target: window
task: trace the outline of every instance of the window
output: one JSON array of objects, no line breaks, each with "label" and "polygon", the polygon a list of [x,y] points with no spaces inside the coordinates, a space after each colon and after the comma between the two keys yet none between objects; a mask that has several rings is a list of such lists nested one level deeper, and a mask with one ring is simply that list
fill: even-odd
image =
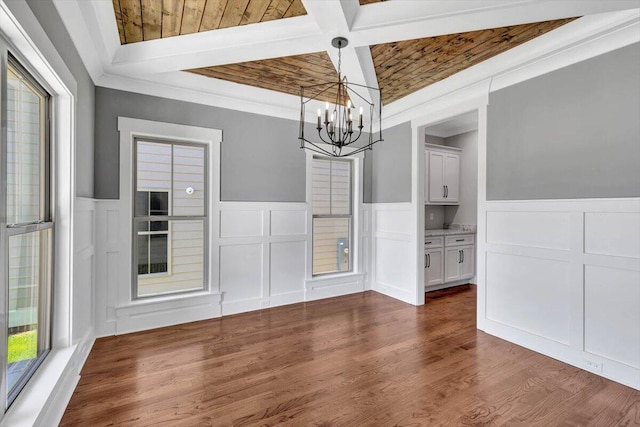
[{"label": "window", "polygon": [[53,225],[51,213],[50,156],[50,146],[48,125],[50,96],[36,80],[14,59],[9,56],[6,77],[6,105],[7,125],[6,150],[0,158],[4,158],[3,177],[6,181],[6,193],[2,195],[6,202],[6,223],[2,224],[3,242],[6,257],[3,261],[7,267],[6,283],[3,288],[8,302],[6,315],[7,335],[7,357],[4,364],[6,381],[6,406],[10,405],[47,354],[51,347],[51,307],[53,250]]},{"label": "window", "polygon": [[134,299],[201,290],[205,289],[206,278],[207,206],[207,149],[205,145],[136,139],[135,143],[134,196],[134,234],[133,243]]},{"label": "window", "polygon": [[312,163],[312,180],[313,244],[313,252],[312,269],[313,275],[346,272],[352,271],[352,257],[350,253],[353,221],[352,215],[353,209],[352,186],[352,160],[330,159],[314,155]]}]

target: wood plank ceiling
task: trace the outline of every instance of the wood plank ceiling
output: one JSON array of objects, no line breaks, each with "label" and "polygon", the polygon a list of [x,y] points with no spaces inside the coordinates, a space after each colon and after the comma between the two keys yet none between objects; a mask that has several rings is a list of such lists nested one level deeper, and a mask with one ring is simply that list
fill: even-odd
[{"label": "wood plank ceiling", "polygon": [[298,16],[307,15],[301,0],[112,0],[121,44],[125,44],[170,37],[180,35],[250,24]]},{"label": "wood plank ceiling", "polygon": [[[271,59],[188,70],[187,71],[210,77],[253,86],[299,96],[301,85],[309,86],[331,82],[337,82],[337,72],[326,51],[308,54]],[[324,96],[318,97],[322,100],[331,102],[335,100],[335,91],[327,91]]]},{"label": "wood plank ceiling", "polygon": [[[383,104],[388,104],[552,30],[576,18],[572,18],[461,33],[375,45],[370,47],[378,83],[382,91]],[[131,43],[292,17],[307,14],[300,0],[112,0],[122,44]],[[300,87],[335,81],[337,72],[326,51],[308,54],[186,70],[204,76],[299,96]],[[362,6],[386,0],[359,0]],[[328,93],[321,99],[329,101],[335,98],[333,94]]]},{"label": "wood plank ceiling", "polygon": [[375,45],[370,47],[377,77],[384,105],[392,102],[519,45],[535,38],[575,19],[572,18],[476,31]]}]

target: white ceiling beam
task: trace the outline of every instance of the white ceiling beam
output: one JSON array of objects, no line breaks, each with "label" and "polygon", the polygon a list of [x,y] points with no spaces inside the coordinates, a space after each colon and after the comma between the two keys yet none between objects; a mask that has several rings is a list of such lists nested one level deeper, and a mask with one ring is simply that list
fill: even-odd
[{"label": "white ceiling beam", "polygon": [[639,8],[640,0],[479,0],[450,1],[432,0],[411,1],[401,2],[396,0],[371,4],[360,9],[351,28],[350,42],[356,46],[371,45],[486,29],[575,17]]},{"label": "white ceiling beam", "polygon": [[281,57],[309,53],[324,50],[326,45],[322,42],[321,33],[310,16],[298,16],[293,18],[190,34],[124,45],[118,49],[108,69],[108,73],[125,74],[141,74],[158,73]]},{"label": "white ceiling beam", "polygon": [[[338,50],[331,45],[331,40],[338,36],[350,39],[351,27],[360,9],[359,0],[326,0],[322,1],[314,0],[302,0],[304,6],[308,13],[315,21],[318,27],[324,36],[325,48],[336,70],[338,69]],[[347,76],[349,82],[370,87],[378,87],[377,79],[370,51],[368,47],[357,48],[349,43],[347,47],[341,49],[341,71],[343,76]],[[368,102],[378,104],[376,91],[364,90],[357,92]],[[357,105],[357,99],[352,99]]]}]

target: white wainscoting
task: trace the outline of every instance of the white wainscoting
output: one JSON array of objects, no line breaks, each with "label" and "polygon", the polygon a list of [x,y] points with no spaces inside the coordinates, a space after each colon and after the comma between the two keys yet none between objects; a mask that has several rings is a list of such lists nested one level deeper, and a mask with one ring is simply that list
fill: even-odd
[{"label": "white wainscoting", "polygon": [[417,211],[411,203],[380,203],[371,205],[371,212],[373,236],[372,255],[372,289],[376,291],[411,304],[416,304],[416,259],[415,254],[416,238],[415,227]]},{"label": "white wainscoting", "polygon": [[532,201],[486,201],[481,205],[478,235],[478,261],[483,267],[479,282],[478,328],[490,333],[640,390],[640,199],[619,199]]},{"label": "white wainscoting", "polygon": [[131,268],[128,254],[130,250],[130,222],[117,200],[101,200],[96,202],[96,241],[98,245],[96,254],[95,323],[98,336],[112,335],[272,307],[365,291],[371,288],[366,272],[371,268],[372,205],[363,205],[359,210],[359,220],[354,222],[360,229],[360,240],[356,251],[355,270],[351,274],[311,278],[307,271],[311,235],[307,203],[219,202],[217,235],[211,235],[212,245],[217,248],[218,260],[209,272],[213,289],[208,293],[191,294],[179,299],[171,298],[130,303],[130,297],[122,283],[130,283]]}]

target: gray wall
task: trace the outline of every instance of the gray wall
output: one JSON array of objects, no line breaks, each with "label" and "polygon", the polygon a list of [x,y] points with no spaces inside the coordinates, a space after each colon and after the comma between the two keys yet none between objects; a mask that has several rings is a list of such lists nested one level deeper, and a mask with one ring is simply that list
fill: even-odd
[{"label": "gray wall", "polygon": [[640,44],[635,44],[489,94],[487,162],[487,200],[635,197],[640,196]]},{"label": "gray wall", "polygon": [[477,225],[477,220],[478,152],[478,131],[472,131],[446,138],[445,145],[462,149],[460,169],[460,204],[456,206],[446,206],[444,222],[451,224],[472,225]]},{"label": "gray wall", "polygon": [[305,202],[305,155],[298,142],[298,122],[226,109],[98,87],[96,91],[96,137],[95,193],[97,198],[114,199],[119,197],[119,137],[117,129],[117,117],[120,116],[219,129],[224,133],[221,151],[221,198],[225,201]]},{"label": "gray wall", "polygon": [[52,2],[39,0],[26,0],[29,6],[74,77],[77,83],[76,120],[76,196],[93,197],[94,193],[94,97],[95,87],[69,35],[66,30],[58,13]]},{"label": "gray wall", "polygon": [[383,130],[384,141],[375,144],[372,151],[365,152],[368,157],[365,162],[365,171],[368,166],[371,170],[371,192],[369,201],[365,197],[365,202],[382,203],[411,202],[411,174],[412,164],[411,159],[412,151],[411,142],[411,128],[410,121],[402,124]]}]

